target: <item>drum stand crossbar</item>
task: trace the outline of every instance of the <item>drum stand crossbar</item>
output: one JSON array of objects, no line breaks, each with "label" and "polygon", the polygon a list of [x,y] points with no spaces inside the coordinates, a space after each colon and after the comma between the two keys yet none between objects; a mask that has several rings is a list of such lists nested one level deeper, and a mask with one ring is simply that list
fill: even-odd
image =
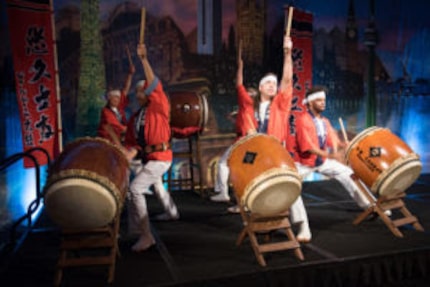
[{"label": "drum stand crossbar", "polygon": [[[263,255],[264,253],[285,250],[289,250],[293,249],[296,257],[301,260],[305,260],[299,244],[291,228],[291,225],[289,219],[289,211],[278,215],[264,217],[255,215],[250,212],[244,210],[244,207],[240,203],[240,212],[243,222],[244,227],[241,232],[235,244],[239,246],[248,235],[255,255],[259,264],[264,267],[267,265]],[[277,242],[269,242],[270,238],[270,232],[276,230],[285,230],[286,235],[288,240]],[[263,233],[265,243],[259,243],[258,239],[258,235],[262,235]]]},{"label": "drum stand crossbar", "polygon": [[[353,174],[352,178],[355,182],[359,188],[361,192],[364,194],[371,204],[371,206],[356,217],[356,218],[353,222],[354,225],[358,225],[367,218],[370,214],[377,214],[383,221],[393,234],[398,237],[403,238],[403,234],[399,229],[399,227],[404,225],[411,224],[415,230],[420,231],[424,231],[423,226],[419,222],[418,218],[411,213],[407,208],[403,200],[406,195],[404,192],[398,193],[394,195],[386,196],[381,196],[376,200],[370,196],[362,182]],[[398,209],[403,216],[398,219],[393,219],[384,212],[388,210],[394,211],[394,210]]]},{"label": "drum stand crossbar", "polygon": [[63,269],[71,267],[90,266],[108,266],[108,284],[112,283],[114,279],[116,257],[119,255],[118,243],[119,221],[118,215],[111,224],[103,227],[87,230],[70,230],[66,229],[62,230],[62,233],[60,249],[60,254],[56,270],[54,282],[54,286],[60,286],[63,275]]}]

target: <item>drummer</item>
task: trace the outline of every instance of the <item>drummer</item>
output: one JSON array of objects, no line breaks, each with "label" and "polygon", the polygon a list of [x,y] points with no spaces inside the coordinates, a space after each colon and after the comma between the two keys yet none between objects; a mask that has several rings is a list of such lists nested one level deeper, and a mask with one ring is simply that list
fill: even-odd
[{"label": "drummer", "polygon": [[128,104],[128,95],[131,85],[133,74],[135,73],[135,69],[134,65],[130,62],[129,72],[127,76],[122,90],[117,89],[109,90],[106,97],[108,101],[101,111],[99,125],[97,131],[97,136],[104,138],[117,145],[121,145],[126,131],[127,120],[126,118],[125,109]]},{"label": "drummer", "polygon": [[[307,111],[298,115],[296,119],[296,147],[293,152],[296,165],[300,174],[308,174],[314,171],[322,174],[330,178],[334,178],[340,182],[359,207],[366,209],[370,207],[370,203],[366,196],[362,194],[351,176],[353,172],[349,167],[342,163],[344,155],[340,150],[348,143],[342,143],[334,129],[327,118],[322,115],[326,107],[326,90],[322,87],[314,87],[307,92],[303,103],[307,107]],[[389,210],[386,214],[390,214]]]},{"label": "drummer", "polygon": [[146,81],[141,81],[137,83],[137,98],[141,106],[139,110],[133,115],[129,122],[125,139],[126,155],[129,160],[138,159],[142,161],[143,165],[136,174],[130,185],[129,233],[136,231],[140,236],[136,243],[132,246],[132,250],[138,252],[146,250],[156,242],[151,232],[145,196],[142,195],[152,186],[154,186],[154,192],[160,200],[166,212],[157,217],[161,220],[174,220],[179,219],[179,212],[174,202],[169,193],[163,186],[162,177],[168,170],[171,165],[173,156],[169,141],[170,141],[171,131],[169,123],[169,114],[170,104],[159,79],[154,74],[147,57],[147,50],[145,44],[139,44],[137,48],[137,54],[141,60],[145,75]]},{"label": "drummer", "polygon": [[[237,91],[239,108],[237,118],[237,131],[240,136],[244,136],[248,134],[257,132],[271,135],[278,139],[282,144],[285,144],[286,132],[287,128],[285,124],[287,121],[291,107],[292,93],[293,66],[291,54],[293,45],[290,37],[285,35],[283,40],[284,58],[282,76],[280,84],[278,89],[278,81],[277,76],[271,73],[264,76],[259,83],[259,93],[257,97],[252,98],[243,85],[243,63],[241,55],[241,45],[239,45],[237,79]],[[304,242],[310,241],[311,237],[307,216],[301,196],[299,196],[290,209],[290,213],[293,224],[299,224],[298,229],[297,240]],[[219,193],[210,198],[215,201],[229,201],[227,183],[228,169],[227,174],[218,172],[223,178],[222,188]],[[228,209],[229,212],[239,212],[239,206],[233,206]],[[217,191],[217,184],[214,190]],[[224,156],[225,160],[229,156]]]}]

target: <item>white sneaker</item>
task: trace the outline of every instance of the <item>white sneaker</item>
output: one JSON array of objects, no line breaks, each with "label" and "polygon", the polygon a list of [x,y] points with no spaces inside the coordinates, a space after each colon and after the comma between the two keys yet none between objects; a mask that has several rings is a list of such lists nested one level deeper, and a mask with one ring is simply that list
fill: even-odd
[{"label": "white sneaker", "polygon": [[219,194],[211,196],[210,199],[211,201],[218,202],[226,202],[230,201],[230,197],[227,195],[220,193]]},{"label": "white sneaker", "polygon": [[235,214],[240,213],[240,209],[239,205],[234,205],[236,206],[232,206],[227,209],[228,212],[231,213]]},{"label": "white sneaker", "polygon": [[312,237],[310,229],[308,223],[301,222],[299,226],[298,233],[296,237],[297,241],[301,242],[302,243],[307,243],[311,241],[311,237]]}]

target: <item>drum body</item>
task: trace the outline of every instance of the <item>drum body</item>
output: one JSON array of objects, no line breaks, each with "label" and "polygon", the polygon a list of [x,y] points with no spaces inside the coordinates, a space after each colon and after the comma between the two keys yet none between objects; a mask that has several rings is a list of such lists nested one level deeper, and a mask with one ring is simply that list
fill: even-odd
[{"label": "drum body", "polygon": [[234,188],[235,193],[239,201],[245,208],[253,213],[265,216],[275,215],[288,210],[300,194],[301,190],[301,178],[298,173],[292,159],[287,151],[276,138],[263,134],[253,134],[245,137],[236,142],[232,148],[228,160],[228,165],[230,169],[230,180]]},{"label": "drum body", "polygon": [[64,150],[50,168],[48,180],[44,190],[45,207],[52,220],[63,228],[74,229],[90,229],[104,226],[110,223],[121,212],[129,182],[129,172],[127,159],[118,147],[101,138],[81,138],[67,145]]},{"label": "drum body", "polygon": [[170,124],[172,128],[173,133],[175,133],[175,130],[187,129],[193,132],[201,132],[206,126],[208,119],[208,107],[207,100],[205,95],[195,91],[177,91],[169,93],[171,109],[171,117]]},{"label": "drum body", "polygon": [[366,185],[373,193],[384,196],[390,196],[405,191],[419,177],[422,167],[419,156],[412,151],[410,147],[388,129],[377,127],[370,127],[357,135],[350,143],[346,152],[346,158],[347,164],[351,167],[354,172]]}]

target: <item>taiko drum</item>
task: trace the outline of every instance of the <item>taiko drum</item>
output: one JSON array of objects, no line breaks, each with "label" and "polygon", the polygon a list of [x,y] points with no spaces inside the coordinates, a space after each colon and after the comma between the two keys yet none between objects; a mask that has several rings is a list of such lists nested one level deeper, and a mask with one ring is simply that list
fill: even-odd
[{"label": "taiko drum", "polygon": [[121,211],[129,183],[129,174],[128,161],[120,149],[103,138],[88,138],[79,139],[67,145],[64,150],[50,167],[48,180],[44,190],[44,199],[47,212],[54,222],[63,228],[74,229],[90,229],[104,226],[110,223]]},{"label": "taiko drum", "polygon": [[301,190],[301,178],[297,172],[293,160],[287,151],[276,138],[263,134],[253,134],[245,137],[236,142],[232,148],[228,160],[228,165],[230,169],[230,180],[233,186],[235,194],[245,209],[257,214],[264,216],[268,216],[275,215],[288,210],[292,204],[300,194]]},{"label": "taiko drum", "polygon": [[388,196],[403,192],[414,183],[421,173],[422,165],[417,154],[412,151],[410,147],[397,136],[388,129],[377,127],[370,127],[358,134],[350,143],[346,151],[346,160],[348,164],[359,178],[374,193],[383,196]]},{"label": "taiko drum", "polygon": [[195,128],[199,132],[203,131],[207,124],[208,118],[208,105],[206,97],[204,94],[194,91],[177,91],[169,93],[171,112],[171,116],[170,123],[171,127],[178,129]]}]

